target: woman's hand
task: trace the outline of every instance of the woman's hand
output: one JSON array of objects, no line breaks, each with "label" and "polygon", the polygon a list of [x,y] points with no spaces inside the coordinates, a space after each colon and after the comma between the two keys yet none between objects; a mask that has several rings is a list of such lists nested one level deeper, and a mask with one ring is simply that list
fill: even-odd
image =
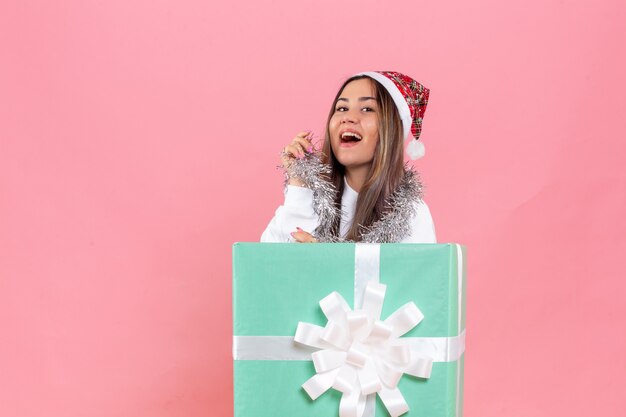
[{"label": "woman's hand", "polygon": [[311,142],[313,135],[312,131],[304,131],[297,134],[294,138],[291,143],[284,148],[281,153],[281,158],[283,167],[289,175],[288,185],[305,186],[302,180],[296,177],[294,177],[290,171],[290,167],[292,166],[294,159],[303,159],[307,153],[312,153],[314,150],[313,146]]},{"label": "woman's hand", "polygon": [[298,227],[297,227],[295,232],[292,232],[291,235],[298,243],[317,243],[318,241],[309,233],[305,231]]}]

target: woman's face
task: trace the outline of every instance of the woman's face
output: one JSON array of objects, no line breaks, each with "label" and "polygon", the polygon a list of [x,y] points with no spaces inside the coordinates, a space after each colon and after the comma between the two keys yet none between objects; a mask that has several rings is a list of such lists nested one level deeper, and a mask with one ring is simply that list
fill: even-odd
[{"label": "woman's face", "polygon": [[329,131],[332,150],[337,160],[348,169],[363,167],[367,167],[371,165],[379,138],[378,105],[375,95],[375,88],[372,80],[368,78],[362,78],[351,82],[344,87],[336,103],[334,112],[329,122]]}]

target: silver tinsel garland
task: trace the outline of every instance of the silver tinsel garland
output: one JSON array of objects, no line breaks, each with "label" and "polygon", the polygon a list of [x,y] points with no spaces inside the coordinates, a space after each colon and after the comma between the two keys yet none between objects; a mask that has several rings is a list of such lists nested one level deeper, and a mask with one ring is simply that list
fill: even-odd
[{"label": "silver tinsel garland", "polygon": [[[319,226],[311,234],[320,242],[350,242],[340,237],[332,234],[332,225],[341,217],[341,211],[334,205],[337,191],[333,184],[325,179],[330,173],[330,166],[322,163],[319,154],[308,154],[304,159],[294,159],[288,173],[285,169],[285,186],[291,176],[301,179],[307,187],[313,191],[313,208],[320,220]],[[363,230],[361,237],[363,243],[391,243],[401,241],[410,234],[410,219],[416,215],[416,205],[423,197],[422,187],[418,174],[411,167],[405,166],[403,179],[398,187],[388,199],[387,204],[391,208],[382,218]]]},{"label": "silver tinsel garland", "polygon": [[362,233],[361,237],[363,242],[370,243],[388,243],[399,242],[409,235],[411,231],[410,218],[416,215],[416,208],[415,203],[421,201],[423,194],[422,189],[423,187],[419,179],[419,175],[409,167],[405,165],[404,176],[398,187],[390,197],[387,202],[391,210],[385,214],[382,218],[375,222]]},{"label": "silver tinsel garland", "polygon": [[332,224],[340,218],[340,211],[335,205],[335,199],[337,191],[333,184],[323,178],[329,175],[331,170],[329,165],[322,163],[320,154],[307,154],[303,159],[293,159],[289,172],[284,170],[286,186],[291,176],[298,178],[309,188],[313,191],[313,208],[320,220],[320,224],[312,234],[319,242],[338,242],[338,239],[330,239]]}]

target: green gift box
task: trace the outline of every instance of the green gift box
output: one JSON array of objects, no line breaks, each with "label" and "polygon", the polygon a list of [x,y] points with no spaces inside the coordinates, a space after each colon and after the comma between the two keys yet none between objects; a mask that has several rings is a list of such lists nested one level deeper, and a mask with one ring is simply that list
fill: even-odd
[{"label": "green gift box", "polygon": [[[397,385],[410,410],[403,415],[410,417],[462,417],[463,372],[465,329],[465,248],[457,244],[346,244],[238,243],[233,246],[233,303],[234,417],[288,416],[309,417],[338,416],[343,393],[331,388],[313,401],[301,386],[317,373],[311,355],[316,349],[293,342],[299,322],[312,323],[324,328],[329,320],[320,307],[320,301],[333,292],[341,294],[350,308],[362,306],[366,281],[377,281],[386,286],[380,319],[384,320],[409,302],[414,302],[424,316],[422,321],[399,338],[409,340],[419,347],[419,355],[433,359],[432,370],[428,379],[404,374]],[[378,417],[391,415],[377,394],[369,394],[365,410],[357,412],[364,417]]]}]

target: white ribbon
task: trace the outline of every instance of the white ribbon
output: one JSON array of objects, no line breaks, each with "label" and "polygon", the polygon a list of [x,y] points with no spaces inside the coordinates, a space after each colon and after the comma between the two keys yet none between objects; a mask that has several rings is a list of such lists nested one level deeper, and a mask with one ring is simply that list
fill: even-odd
[{"label": "white ribbon", "polygon": [[410,302],[401,307],[384,320],[380,319],[386,288],[384,284],[369,281],[366,285],[361,309],[351,310],[342,296],[338,292],[333,292],[320,301],[320,305],[329,322],[323,327],[301,322],[297,326],[294,342],[321,349],[311,354],[316,374],[302,385],[313,401],[331,387],[343,393],[339,409],[339,417],[361,417],[364,411],[367,396],[377,393],[392,417],[399,416],[410,410],[397,385],[404,373],[423,378],[430,377],[433,359],[421,355],[405,339],[399,338],[412,329],[423,319],[423,315],[414,303]]},{"label": "white ribbon", "polygon": [[[311,361],[311,354],[320,349],[294,343],[294,336],[233,336],[233,359],[238,360],[272,360],[281,361],[285,360],[298,361]],[[434,362],[453,362],[459,359],[465,350],[465,330],[460,335],[449,337],[404,337],[403,340],[410,345],[412,349],[419,352],[423,356],[431,358]]]}]

